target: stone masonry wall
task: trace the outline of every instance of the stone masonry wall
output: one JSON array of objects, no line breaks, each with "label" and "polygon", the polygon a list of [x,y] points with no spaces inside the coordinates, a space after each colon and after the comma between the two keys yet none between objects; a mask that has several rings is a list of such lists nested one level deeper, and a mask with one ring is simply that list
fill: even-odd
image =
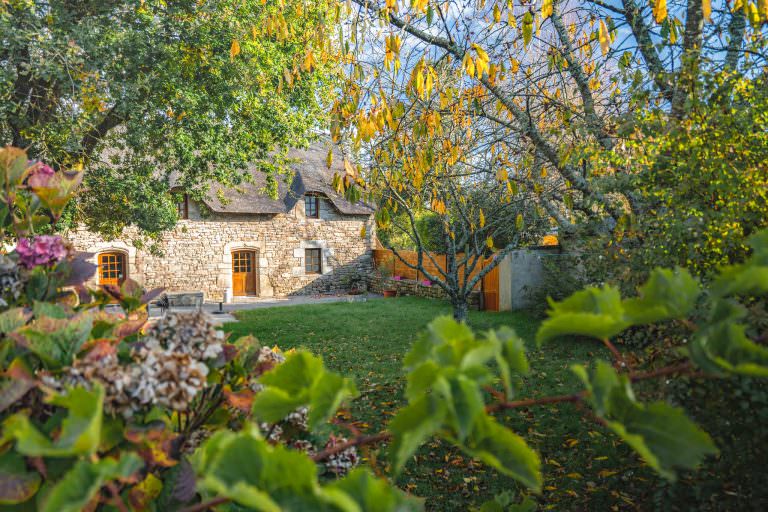
[{"label": "stone masonry wall", "polygon": [[[413,280],[395,280],[389,277],[385,278],[377,276],[372,276],[368,282],[369,291],[376,293],[382,293],[384,289],[396,289],[399,296],[415,296],[436,299],[447,300],[448,296],[444,290],[437,285],[425,286],[420,282]],[[473,291],[469,297],[469,307],[475,309],[480,309],[481,293]]]},{"label": "stone masonry wall", "polygon": [[[320,199],[320,219],[305,218],[303,200],[298,201],[293,210],[285,214],[269,215],[213,214],[203,215],[198,205],[190,201],[188,220],[180,220],[174,230],[163,234],[160,244],[162,255],[157,256],[132,245],[130,229],[122,240],[108,241],[84,229],[78,229],[67,234],[77,250],[94,253],[94,263],[99,252],[118,251],[125,253],[128,261],[128,276],[142,284],[146,288],[163,287],[168,291],[204,291],[206,301],[222,301],[225,290],[232,288],[232,250],[255,250],[258,262],[259,297],[310,294],[345,289],[351,275],[368,275],[372,267],[371,253],[375,226],[371,215],[343,215],[325,198]],[[320,248],[322,256],[322,274],[306,274],[304,266],[306,248]],[[366,234],[361,237],[363,226]]]}]

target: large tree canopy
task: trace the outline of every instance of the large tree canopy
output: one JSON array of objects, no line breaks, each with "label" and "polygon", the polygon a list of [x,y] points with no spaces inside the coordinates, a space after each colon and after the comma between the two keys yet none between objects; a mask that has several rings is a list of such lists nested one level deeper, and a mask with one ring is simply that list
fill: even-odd
[{"label": "large tree canopy", "polygon": [[[688,117],[703,76],[730,71],[754,80],[765,73],[767,2],[759,1],[713,2],[709,0],[662,1],[544,1],[442,0],[413,2],[352,0],[349,44],[357,50],[357,60],[349,66],[348,94],[336,103],[336,134],[347,128],[359,144],[390,145],[433,135],[439,120],[450,116],[454,125],[463,127],[465,140],[483,134],[486,155],[492,156],[500,177],[536,194],[536,201],[564,231],[572,231],[583,220],[603,226],[625,225],[643,198],[628,186],[629,176],[641,170],[630,165],[623,144],[633,134],[634,112],[659,109],[669,130]],[[421,179],[427,167],[403,168],[404,177],[429,188],[435,184]],[[474,156],[454,148],[456,159],[470,161]],[[606,167],[605,153],[621,156]],[[421,104],[419,109],[404,108],[414,102]]]},{"label": "large tree canopy", "polygon": [[[193,192],[210,180],[237,182],[246,163],[260,160],[279,147],[303,145],[323,119],[324,106],[331,90],[337,54],[334,25],[336,14],[332,1],[192,0],[17,0],[0,3],[0,142],[27,148],[29,155],[60,167],[84,167],[89,170],[77,214],[92,226],[115,234],[124,226],[132,223],[151,233],[168,228],[176,221],[164,174],[173,173],[178,184]],[[274,173],[281,160],[272,156],[264,164],[265,171]]]}]

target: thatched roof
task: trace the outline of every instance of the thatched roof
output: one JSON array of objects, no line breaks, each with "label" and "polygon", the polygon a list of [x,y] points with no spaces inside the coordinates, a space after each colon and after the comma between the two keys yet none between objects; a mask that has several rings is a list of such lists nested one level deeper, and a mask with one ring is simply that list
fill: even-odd
[{"label": "thatched roof", "polygon": [[251,166],[248,170],[252,177],[252,182],[244,183],[235,187],[212,187],[204,201],[211,211],[219,213],[252,214],[275,214],[289,212],[306,192],[318,193],[326,197],[340,213],[350,215],[370,215],[374,210],[364,203],[352,204],[332,188],[332,181],[335,173],[344,174],[343,158],[334,145],[333,150],[333,161],[330,170],[326,164],[328,145],[323,143],[316,143],[305,149],[293,149],[287,154],[292,161],[290,167],[294,172],[294,176],[278,177],[278,199],[273,199],[266,193],[266,175],[255,166]]}]

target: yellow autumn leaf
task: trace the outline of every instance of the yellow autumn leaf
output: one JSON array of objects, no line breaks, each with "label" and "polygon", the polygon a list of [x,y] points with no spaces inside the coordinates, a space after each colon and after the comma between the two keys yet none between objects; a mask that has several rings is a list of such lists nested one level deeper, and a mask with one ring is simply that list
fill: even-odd
[{"label": "yellow autumn leaf", "polygon": [[485,217],[484,213],[482,209],[480,209],[479,214],[479,224],[480,228],[483,228],[485,225]]},{"label": "yellow autumn leaf", "polygon": [[759,12],[758,7],[755,3],[749,2],[747,9],[747,13],[750,24],[753,28],[757,29],[761,24],[761,17]]},{"label": "yellow autumn leaf", "polygon": [[333,156],[332,149],[329,149],[327,155],[326,160],[326,164],[327,168],[331,168],[333,161]]},{"label": "yellow autumn leaf", "polygon": [[518,213],[516,217],[515,226],[518,231],[522,229],[524,225],[524,221],[523,217],[521,213]]},{"label": "yellow autumn leaf", "polygon": [[239,54],[240,54],[241,50],[239,42],[237,39],[233,39],[230,49],[230,60],[233,61],[235,57]]},{"label": "yellow autumn leaf", "polygon": [[414,9],[418,11],[423,12],[425,11],[428,5],[428,0],[411,0],[411,5]]},{"label": "yellow autumn leaf", "polygon": [[703,16],[706,21],[711,22],[711,15],[712,9],[711,4],[711,0],[702,0],[702,10]]},{"label": "yellow autumn leaf", "polygon": [[551,16],[553,12],[553,0],[543,0],[541,11],[542,20],[544,20]]},{"label": "yellow autumn leaf", "polygon": [[666,0],[654,0],[654,3],[652,12],[654,19],[657,23],[662,23],[667,17],[667,7]]},{"label": "yellow autumn leaf", "polygon": [[472,47],[475,51],[477,54],[478,59],[488,62],[490,59],[488,54],[477,44],[473,43]]},{"label": "yellow autumn leaf", "polygon": [[768,21],[768,0],[758,0],[758,10],[760,14],[765,21]]},{"label": "yellow autumn leaf", "polygon": [[466,72],[469,76],[474,76],[475,71],[475,67],[473,59],[470,57],[469,53],[466,53],[463,60],[463,66]]},{"label": "yellow autumn leaf", "polygon": [[502,167],[497,172],[497,180],[500,182],[504,182],[508,180],[508,173],[506,169]]},{"label": "yellow autumn leaf", "polygon": [[494,245],[494,243],[493,238],[489,236],[486,240],[486,245],[489,249],[493,249]]},{"label": "yellow autumn leaf", "polygon": [[367,233],[366,227],[364,224],[361,228],[360,235],[361,238],[365,238]]},{"label": "yellow autumn leaf", "polygon": [[501,11],[497,3],[495,6],[494,4],[493,15],[494,21],[495,23],[499,23],[501,19]]},{"label": "yellow autumn leaf", "polygon": [[609,52],[610,46],[609,36],[607,27],[604,21],[601,19],[599,23],[598,36],[602,52],[604,56]]},{"label": "yellow autumn leaf", "polygon": [[301,67],[304,71],[311,72],[316,66],[316,62],[312,50],[308,49]]}]

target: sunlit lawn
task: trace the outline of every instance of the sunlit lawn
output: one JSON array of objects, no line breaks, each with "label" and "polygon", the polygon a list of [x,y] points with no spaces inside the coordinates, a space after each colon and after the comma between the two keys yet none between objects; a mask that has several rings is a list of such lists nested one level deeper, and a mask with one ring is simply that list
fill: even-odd
[{"label": "sunlit lawn", "polygon": [[[261,309],[239,312],[240,322],[225,325],[235,337],[252,333],[264,344],[290,348],[305,348],[322,356],[329,367],[355,378],[362,395],[350,407],[350,418],[361,431],[372,433],[382,430],[402,401],[403,378],[400,362],[416,335],[436,316],[451,313],[447,303],[416,298],[397,298],[355,303],[342,303]],[[639,490],[629,486],[648,487],[655,479],[636,457],[594,421],[570,404],[516,410],[501,415],[500,419],[520,433],[542,454],[546,490],[539,499],[545,507],[553,509],[588,509],[632,508]],[[426,499],[427,508],[433,510],[465,510],[504,490],[521,491],[513,481],[473,461],[443,443],[431,443],[423,448],[396,482],[403,488]],[[521,313],[497,313],[472,311],[468,322],[476,331],[508,325],[529,342],[532,371],[520,396],[525,398],[567,393],[580,389],[569,369],[570,364],[584,362],[596,356],[608,357],[600,345],[587,341],[559,340],[536,351],[532,342],[538,322]],[[385,467],[384,453],[379,453],[379,467]],[[638,477],[626,482],[628,473]]]}]

